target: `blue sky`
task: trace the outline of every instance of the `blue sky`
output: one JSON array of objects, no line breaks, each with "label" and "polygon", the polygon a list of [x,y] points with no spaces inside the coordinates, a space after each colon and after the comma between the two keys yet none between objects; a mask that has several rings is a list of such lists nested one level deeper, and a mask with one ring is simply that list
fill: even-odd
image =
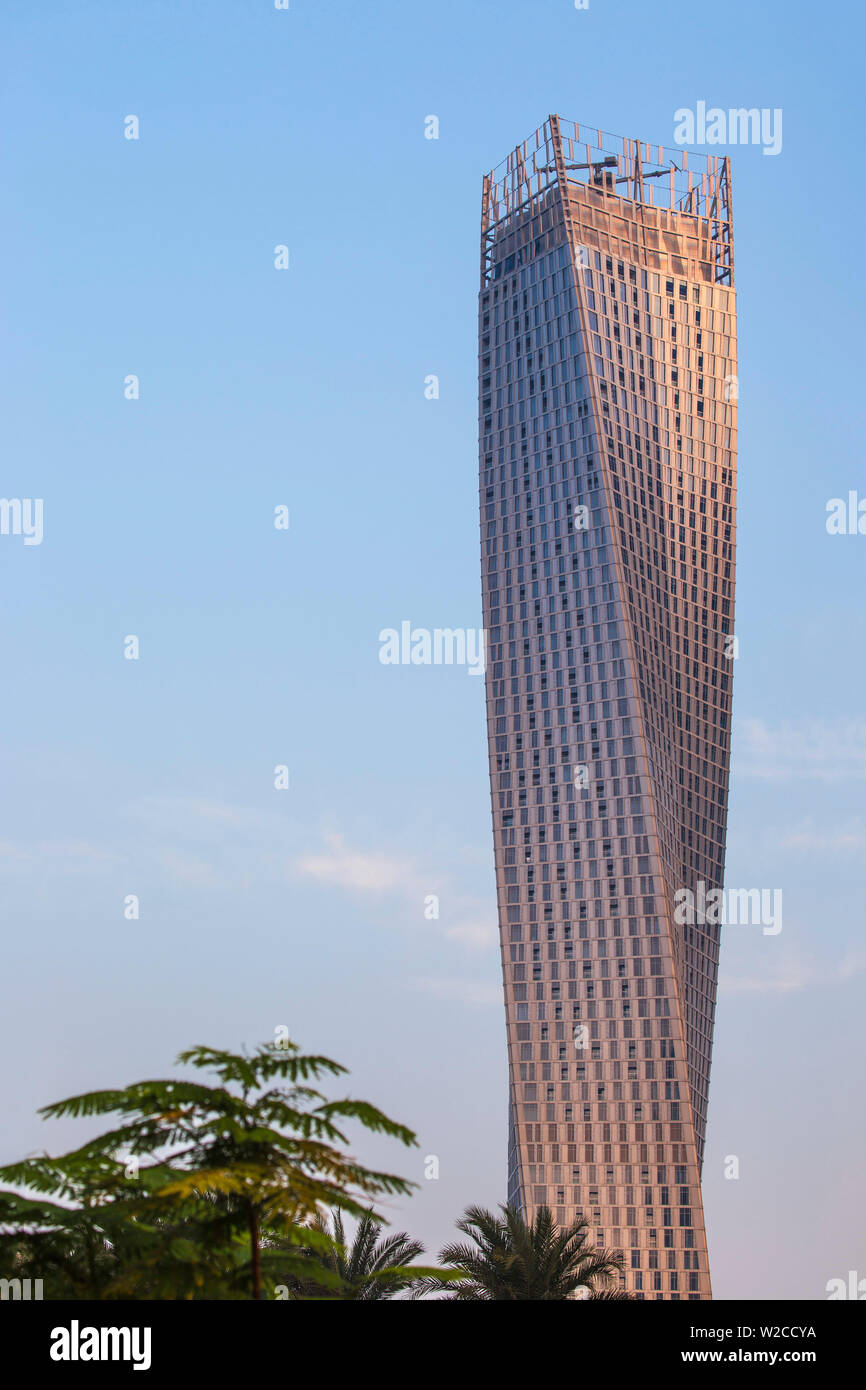
[{"label": "blue sky", "polygon": [[[697,104],[783,109],[783,150],[731,147],[740,326],[740,509],[734,762],[726,882],[784,890],[783,932],[727,929],[716,1033],[704,1191],[716,1297],[822,1298],[827,1279],[866,1269],[866,1250],[850,1216],[863,1203],[863,873],[866,832],[864,536],[828,536],[826,501],[866,487],[862,447],[862,290],[855,239],[864,215],[859,156],[862,19],[790,4],[707,6],[556,0],[417,3],[294,0],[286,13],[267,0],[10,1],[4,8],[4,226],[3,497],[44,498],[44,543],[0,535],[5,720],[0,885],[6,944],[0,1010],[5,1079],[0,1159],[72,1141],[77,1129],[38,1122],[35,1107],[75,1090],[165,1073],[181,1046],[255,1044],[284,1023],[301,1043],[349,1063],[353,1087],[419,1130],[418,1153],[377,1152],[422,1186],[393,1216],[437,1249],[465,1204],[504,1197],[506,1080],[481,684],[461,669],[381,666],[377,633],[406,619],[427,628],[479,626],[475,345],[480,177],[551,113],[671,146],[676,109]],[[440,1157],[439,1181],[423,1181],[425,1154]],[[289,532],[272,527],[277,504],[291,508]],[[275,765],[290,767],[290,790],[274,790]],[[124,920],[126,895],[140,896],[140,920]],[[140,637],[140,660],[123,659],[126,635]],[[290,247],[290,270],[274,270],[277,244]],[[426,895],[440,896],[439,921],[424,919]],[[124,139],[126,115],[139,116],[140,140]],[[124,378],[139,376],[140,399],[124,399]],[[424,399],[427,374],[440,377],[439,400]],[[427,115],[439,116],[439,140],[423,138]],[[739,1180],[722,1177],[729,1154],[740,1159]]]}]

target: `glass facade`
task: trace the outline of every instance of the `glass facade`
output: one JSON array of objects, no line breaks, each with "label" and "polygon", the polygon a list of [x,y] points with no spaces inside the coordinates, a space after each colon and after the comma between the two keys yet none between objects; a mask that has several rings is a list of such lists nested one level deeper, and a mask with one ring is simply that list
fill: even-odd
[{"label": "glass facade", "polygon": [[729,759],[735,534],[736,339],[729,165],[717,156],[697,158],[550,119],[484,180],[479,311],[479,453],[483,600],[488,642],[486,693],[497,889],[506,1007],[510,1100],[508,1194],[528,1215],[545,1203],[562,1224],[583,1213],[598,1244],[624,1250],[624,1286],[645,1298],[710,1298],[701,1186],[720,927],[676,924],[674,894],[722,887]]}]

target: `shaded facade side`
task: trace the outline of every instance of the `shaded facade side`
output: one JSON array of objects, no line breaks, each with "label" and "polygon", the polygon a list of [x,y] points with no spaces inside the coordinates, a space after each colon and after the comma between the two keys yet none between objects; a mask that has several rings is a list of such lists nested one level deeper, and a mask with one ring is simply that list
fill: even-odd
[{"label": "shaded facade side", "polygon": [[684,194],[670,181],[671,207],[645,200],[653,170],[650,148],[624,140],[622,158],[597,143],[577,160],[574,142],[553,118],[510,158],[505,177],[485,180],[479,327],[482,573],[489,656],[487,676],[489,751],[510,1076],[509,1195],[529,1214],[546,1203],[562,1223],[583,1212],[599,1245],[624,1249],[626,1286],[645,1298],[706,1298],[710,1287],[700,1188],[718,958],[718,928],[675,922],[677,889],[722,886],[727,793],[733,625],[736,365],[729,171],[715,159],[699,187],[689,170]]}]

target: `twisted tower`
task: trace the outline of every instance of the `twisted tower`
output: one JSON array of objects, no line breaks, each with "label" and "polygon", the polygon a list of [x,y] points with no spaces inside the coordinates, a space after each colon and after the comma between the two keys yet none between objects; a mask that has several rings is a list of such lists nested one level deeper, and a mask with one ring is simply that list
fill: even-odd
[{"label": "twisted tower", "polygon": [[625,1251],[625,1286],[646,1298],[690,1299],[711,1297],[701,1187],[720,927],[675,920],[674,893],[722,887],[729,765],[735,540],[736,332],[729,160],[605,135],[553,116],[483,181],[479,317],[479,453],[483,599],[489,651],[486,692],[495,854],[509,1059],[509,1198],[530,1215],[544,1203],[563,1224],[583,1212],[599,1244]]}]

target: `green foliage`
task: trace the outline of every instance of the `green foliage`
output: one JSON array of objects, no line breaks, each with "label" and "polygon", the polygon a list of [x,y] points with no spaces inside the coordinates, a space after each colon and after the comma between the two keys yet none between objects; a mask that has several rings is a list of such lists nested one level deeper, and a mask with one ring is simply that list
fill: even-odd
[{"label": "green foliage", "polygon": [[[364,1100],[329,1100],[313,1083],[345,1074],[346,1069],[326,1057],[303,1055],[294,1043],[261,1045],[252,1056],[196,1047],[180,1054],[178,1062],[215,1073],[220,1085],[165,1079],[140,1082],[123,1089],[92,1092],[46,1106],[41,1113],[52,1118],[116,1115],[120,1123],[61,1158],[37,1157],[0,1169],[0,1180],[28,1192],[0,1191],[0,1260],[15,1276],[43,1278],[47,1297],[134,1298],[259,1298],[272,1294],[277,1285],[309,1272],[310,1251],[317,1245],[309,1230],[323,1207],[364,1219],[378,1198],[408,1194],[413,1185],[391,1173],[367,1168],[345,1152],[347,1121],[411,1146],[415,1135]],[[322,1286],[333,1284],[328,1268]]]},{"label": "green foliage", "polygon": [[422,1278],[434,1278],[437,1271],[412,1264],[424,1251],[424,1246],[401,1231],[382,1238],[382,1224],[369,1212],[364,1212],[350,1243],[347,1239],[342,1214],[337,1210],[332,1217],[333,1229],[321,1215],[314,1221],[314,1228],[324,1240],[317,1248],[312,1246],[307,1249],[309,1268],[294,1284],[295,1297],[306,1299],[336,1298],[345,1301],[381,1301],[418,1286]]},{"label": "green foliage", "polygon": [[[199,1047],[181,1053],[177,1062],[214,1075],[217,1085],[185,1079],[157,1079],[69,1098],[42,1109],[46,1118],[116,1116],[113,1127],[60,1158],[37,1155],[0,1169],[0,1264],[3,1276],[42,1280],[47,1299],[241,1299],[272,1297],[296,1300],[378,1301],[433,1292],[458,1300],[628,1299],[618,1286],[622,1255],[589,1246],[585,1220],[559,1231],[548,1208],[541,1208],[530,1225],[509,1205],[496,1213],[470,1206],[457,1226],[470,1243],[447,1245],[440,1254],[445,1268],[421,1267],[422,1245],[403,1232],[383,1236],[383,1221],[374,1208],[379,1199],[408,1194],[414,1185],[389,1172],[367,1168],[346,1152],[348,1123],[412,1146],[415,1134],[363,1100],[329,1100],[319,1088],[321,1080],[345,1076],[345,1068],[325,1057],[306,1055],[289,1042],[260,1046],[252,1056]],[[343,1221],[348,1215],[359,1222],[350,1241]]]},{"label": "green foliage", "polygon": [[[630,1297],[613,1284],[624,1264],[621,1252],[596,1249],[587,1242],[588,1224],[582,1217],[567,1228],[558,1228],[549,1209],[541,1206],[531,1224],[526,1222],[517,1208],[505,1204],[498,1215],[478,1206],[469,1207],[456,1226],[472,1243],[447,1245],[440,1253],[440,1261],[459,1270],[464,1277],[447,1297],[451,1300],[491,1301],[514,1300],[559,1301],[576,1298]],[[435,1281],[426,1285],[428,1291],[436,1287]]]}]

